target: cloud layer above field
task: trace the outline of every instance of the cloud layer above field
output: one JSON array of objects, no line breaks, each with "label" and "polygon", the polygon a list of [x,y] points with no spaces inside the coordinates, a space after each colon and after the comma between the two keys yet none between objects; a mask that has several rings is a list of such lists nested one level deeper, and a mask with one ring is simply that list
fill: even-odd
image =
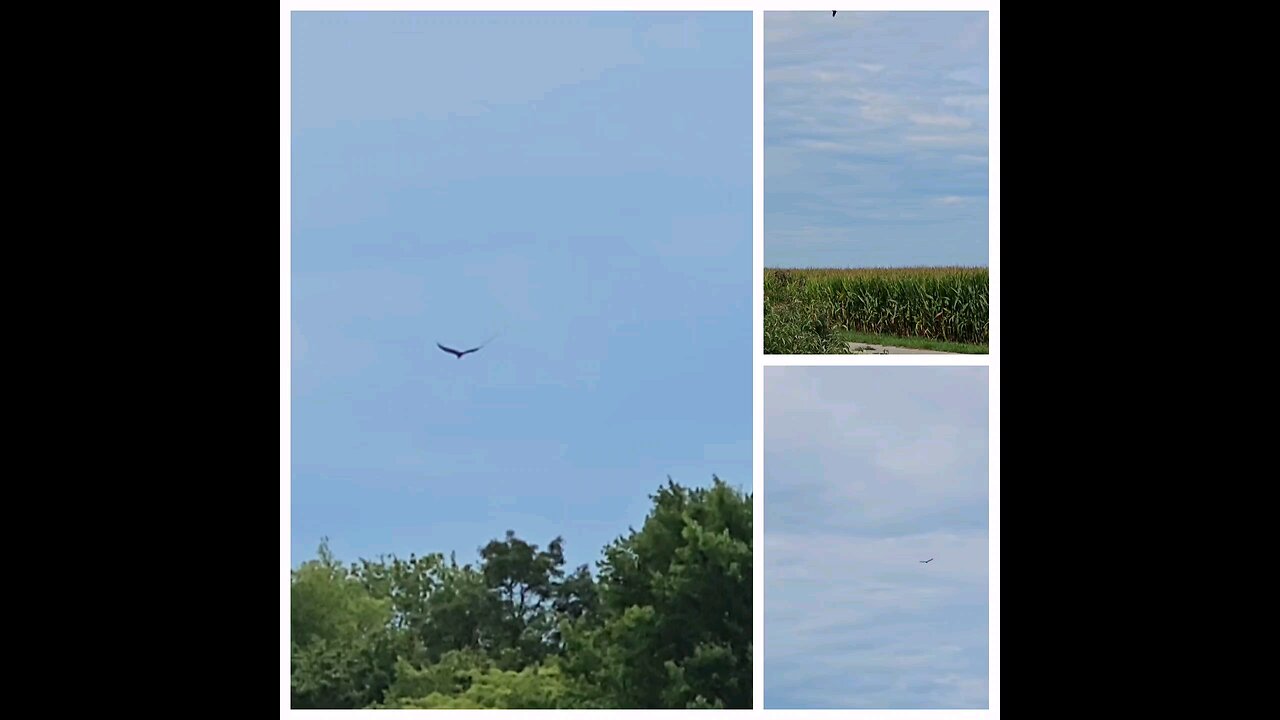
[{"label": "cloud layer above field", "polygon": [[988,20],[985,12],[843,12],[833,18],[827,12],[769,12],[765,14],[765,195],[766,264],[771,267],[842,266],[987,265],[988,256]]},{"label": "cloud layer above field", "polygon": [[769,367],[765,379],[765,702],[767,708],[986,708],[988,703],[988,389],[986,368],[940,367],[880,368]]}]

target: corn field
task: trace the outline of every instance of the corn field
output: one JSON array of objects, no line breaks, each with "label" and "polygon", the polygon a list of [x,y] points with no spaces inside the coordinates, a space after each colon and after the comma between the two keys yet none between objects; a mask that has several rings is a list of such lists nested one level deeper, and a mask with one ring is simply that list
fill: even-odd
[{"label": "corn field", "polygon": [[765,353],[805,353],[842,352],[836,333],[843,330],[987,345],[989,336],[989,276],[987,268],[899,268],[766,270],[764,286]]}]

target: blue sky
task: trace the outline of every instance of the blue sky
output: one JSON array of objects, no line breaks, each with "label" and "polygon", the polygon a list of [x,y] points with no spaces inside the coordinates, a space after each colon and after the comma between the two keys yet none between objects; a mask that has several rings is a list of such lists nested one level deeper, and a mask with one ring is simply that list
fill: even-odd
[{"label": "blue sky", "polygon": [[765,12],[765,158],[765,263],[767,267],[983,266],[988,265],[988,28],[986,12],[838,12]]},{"label": "blue sky", "polygon": [[770,708],[841,708],[864,709],[982,708],[988,707],[988,387],[986,367],[765,367],[764,414],[765,707]]},{"label": "blue sky", "polygon": [[[651,493],[670,476],[684,485],[709,485],[713,473],[739,488],[751,485],[752,46],[750,13],[475,13],[293,14],[292,25],[292,565],[312,557],[323,535],[340,559],[456,550],[460,561],[474,561],[477,548],[509,529],[540,546],[563,534],[569,567],[598,560],[602,546],[644,520]],[[459,361],[434,346],[472,347],[497,334],[490,346]]]}]

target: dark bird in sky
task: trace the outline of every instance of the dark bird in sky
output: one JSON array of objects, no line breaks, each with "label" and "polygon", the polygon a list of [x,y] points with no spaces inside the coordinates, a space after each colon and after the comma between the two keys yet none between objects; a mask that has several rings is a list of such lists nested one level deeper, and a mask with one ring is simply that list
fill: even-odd
[{"label": "dark bird in sky", "polygon": [[467,354],[473,353],[485,347],[491,342],[499,336],[495,334],[495,335],[486,340],[478,346],[467,350],[461,351],[445,346],[437,342],[437,346],[443,351],[453,354],[459,359],[460,359]]},{"label": "dark bird in sky", "polygon": [[934,558],[930,558],[929,560],[921,561],[919,561],[919,562],[928,564],[927,563],[931,562]]},{"label": "dark bird in sky", "polygon": [[437,345],[443,351],[456,355],[460,359],[467,354],[476,352],[483,347],[482,346],[463,351],[458,350],[444,346],[438,342]]}]

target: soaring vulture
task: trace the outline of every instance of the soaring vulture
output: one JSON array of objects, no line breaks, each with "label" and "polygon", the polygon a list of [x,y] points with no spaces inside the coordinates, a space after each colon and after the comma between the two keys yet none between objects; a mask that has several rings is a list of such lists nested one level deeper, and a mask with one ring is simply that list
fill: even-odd
[{"label": "soaring vulture", "polygon": [[467,354],[476,352],[484,346],[478,347],[463,351],[458,350],[444,346],[438,342],[437,345],[443,351],[456,355],[460,359]]},{"label": "soaring vulture", "polygon": [[934,558],[930,558],[929,560],[921,561],[919,561],[919,562],[928,564],[927,563],[931,562]]}]

